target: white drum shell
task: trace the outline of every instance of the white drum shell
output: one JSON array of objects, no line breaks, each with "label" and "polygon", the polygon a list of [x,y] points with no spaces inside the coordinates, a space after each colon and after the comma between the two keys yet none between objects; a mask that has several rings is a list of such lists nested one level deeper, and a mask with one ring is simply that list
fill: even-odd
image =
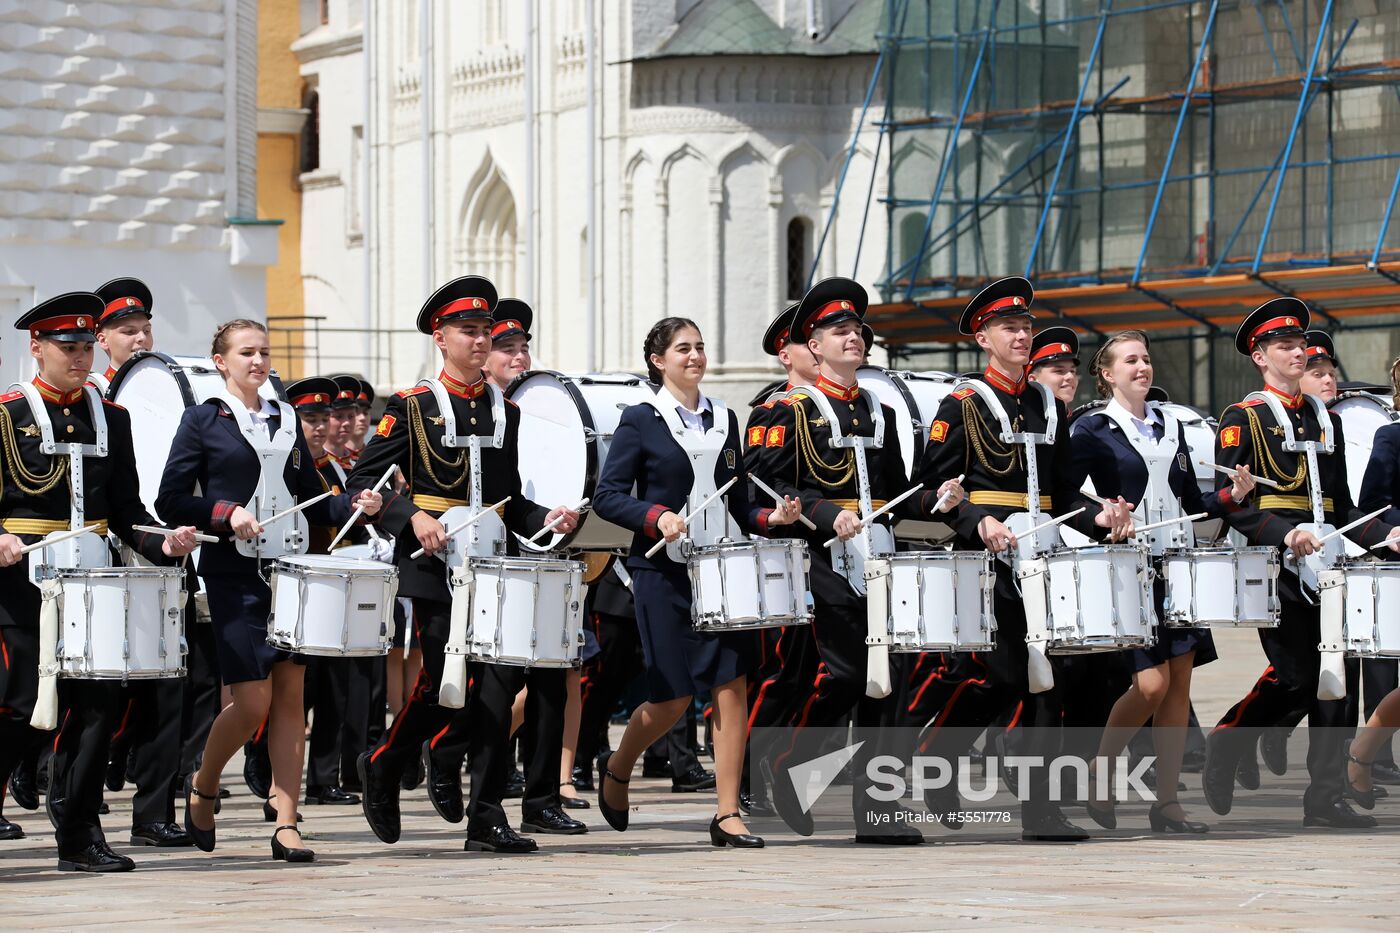
[{"label": "white drum shell", "polygon": [[995,576],[988,553],[984,551],[947,552],[908,552],[896,554],[888,559],[891,567],[889,632],[891,652],[956,651],[989,651],[995,648],[996,624],[992,603]]},{"label": "white drum shell", "polygon": [[[570,376],[547,371],[525,373],[510,385],[507,396],[521,408],[518,444],[522,493],[531,500],[549,506],[572,506],[586,497],[591,499],[623,410],[652,398],[652,390],[637,376],[625,373]],[[586,550],[624,550],[631,545],[632,533],[602,519],[590,510],[583,514],[578,528],[570,535],[554,534],[530,545],[520,536],[521,548],[542,553],[566,548]]]},{"label": "white drum shell", "polygon": [[470,600],[465,645],[447,644],[447,653],[466,654],[472,660],[511,666],[555,668],[577,668],[582,640],[583,565],[580,561],[522,557],[472,558],[467,562],[472,572],[470,586],[453,588],[453,600]]},{"label": "white drum shell", "polygon": [[393,609],[397,586],[397,568],[385,564],[330,555],[303,555],[280,558],[272,567],[272,614],[268,623],[267,642],[277,648],[311,656],[340,657],[385,656],[393,643]]},{"label": "white drum shell", "polygon": [[1174,549],[1166,551],[1161,558],[1161,572],[1165,585],[1164,624],[1173,627],[1204,627],[1219,628],[1242,627],[1276,627],[1279,622],[1280,604],[1277,585],[1279,563],[1277,550],[1269,547],[1221,548]]},{"label": "white drum shell", "polygon": [[[1364,476],[1374,444],[1374,436],[1379,429],[1399,419],[1389,399],[1368,392],[1350,391],[1342,394],[1328,406],[1332,414],[1340,420],[1345,441],[1344,459],[1346,465],[1349,487],[1353,497],[1359,496]],[[1343,542],[1347,556],[1357,558],[1365,555],[1365,550],[1348,539]]]},{"label": "white drum shell", "polygon": [[1136,546],[1107,545],[1056,550],[1046,556],[1047,572],[1044,577],[1047,586],[1050,636],[1049,651],[1062,654],[1084,653],[1150,646],[1155,643],[1151,585],[1151,570],[1145,550]]},{"label": "white drum shell", "polygon": [[57,659],[60,677],[75,679],[126,680],[184,677],[185,664],[183,568],[163,567],[115,567],[60,570],[55,575],[60,584],[60,639]]},{"label": "white drum shell", "polygon": [[1345,575],[1344,641],[1348,655],[1369,658],[1400,658],[1400,564],[1368,561],[1349,561],[1344,565]]},{"label": "white drum shell", "polygon": [[701,631],[735,631],[808,624],[813,617],[807,583],[809,556],[806,542],[798,539],[753,539],[694,548],[689,557],[688,570],[692,594],[692,626]]}]

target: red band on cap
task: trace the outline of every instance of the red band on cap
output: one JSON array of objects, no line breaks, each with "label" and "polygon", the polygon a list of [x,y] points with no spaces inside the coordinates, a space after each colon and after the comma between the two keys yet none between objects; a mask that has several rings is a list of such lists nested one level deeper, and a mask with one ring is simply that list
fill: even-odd
[{"label": "red band on cap", "polygon": [[790,328],[786,328],[779,333],[775,339],[774,346],[775,352],[781,351],[789,343],[791,334]]},{"label": "red band on cap", "polygon": [[492,329],[492,337],[494,338],[510,331],[518,330],[523,332],[525,329],[519,321],[512,319],[498,322]]},{"label": "red band on cap", "polygon": [[335,397],[337,401],[348,399],[352,400],[356,398],[356,393],[346,390],[340,390]]},{"label": "red band on cap", "polygon": [[63,332],[79,330],[92,331],[94,324],[92,317],[88,315],[61,315],[37,321],[30,325],[31,334],[37,337],[43,332]]},{"label": "red band on cap", "polygon": [[473,310],[489,311],[487,302],[481,297],[468,297],[455,300],[439,308],[434,314],[432,320],[433,329],[436,329],[440,321],[448,315],[462,311]]},{"label": "red band on cap", "polygon": [[1320,357],[1332,357],[1327,348],[1320,346],[1306,348],[1306,355],[1310,358],[1322,356]]},{"label": "red band on cap", "polygon": [[321,403],[328,403],[329,397],[323,393],[313,393],[295,397],[290,400],[294,407],[299,407],[305,405]]},{"label": "red band on cap", "polygon": [[999,312],[1009,308],[1016,308],[1029,315],[1029,305],[1021,295],[1013,295],[995,301],[981,308],[974,314],[971,324],[971,329],[974,333],[988,320]]},{"label": "red band on cap", "polygon": [[1059,342],[1048,344],[1032,355],[1030,362],[1033,364],[1045,358],[1062,354],[1072,355],[1073,351],[1067,343]]},{"label": "red band on cap", "polygon": [[369,402],[370,400],[368,394],[364,392],[360,392],[356,397],[357,401]]},{"label": "red band on cap", "polygon": [[1252,349],[1261,334],[1271,331],[1289,327],[1301,329],[1301,325],[1295,316],[1282,316],[1268,320],[1252,331],[1250,335],[1250,348]]},{"label": "red band on cap", "polygon": [[105,307],[100,319],[104,320],[115,313],[131,310],[142,312],[146,311],[144,304],[138,299],[134,297],[122,297],[109,302]]},{"label": "red band on cap", "polygon": [[823,320],[841,313],[855,313],[855,306],[851,301],[842,299],[824,304],[818,311],[806,324],[804,329],[808,338],[815,328],[820,325]]}]

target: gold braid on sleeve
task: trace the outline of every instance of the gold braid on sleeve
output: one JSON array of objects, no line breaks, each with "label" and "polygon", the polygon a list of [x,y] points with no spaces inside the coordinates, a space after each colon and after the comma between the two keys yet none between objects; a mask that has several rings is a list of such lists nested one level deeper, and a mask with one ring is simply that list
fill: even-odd
[{"label": "gold braid on sleeve", "polygon": [[1306,481],[1307,465],[1306,458],[1295,453],[1296,468],[1291,474],[1281,468],[1275,460],[1266,440],[1265,430],[1256,412],[1251,408],[1244,409],[1250,428],[1251,440],[1263,471],[1257,474],[1267,479],[1275,479],[1281,483],[1278,493],[1296,491]]},{"label": "gold braid on sleeve", "polygon": [[853,449],[844,449],[835,463],[825,461],[821,456],[811,431],[804,405],[800,400],[791,406],[794,414],[799,464],[805,464],[810,473],[822,486],[835,489],[845,486],[855,473],[855,458]]},{"label": "gold braid on sleeve", "polygon": [[[68,457],[52,457],[49,472],[43,476],[34,474],[26,468],[17,443],[13,421],[8,409],[0,404],[0,442],[17,489],[26,496],[40,496],[50,491],[68,475]],[[3,492],[3,482],[0,480],[0,492]]]},{"label": "gold braid on sleeve", "polygon": [[[418,447],[420,461],[430,478],[438,488],[444,491],[459,488],[468,477],[470,466],[465,451],[459,451],[455,458],[445,458],[434,451],[427,436],[420,406],[416,398],[410,397],[405,400],[411,430]],[[434,461],[443,466],[452,469],[460,469],[460,473],[455,481],[448,483],[439,478],[434,469]]]},{"label": "gold braid on sleeve", "polygon": [[[998,432],[988,426],[982,418],[980,410],[975,403],[976,394],[962,399],[964,426],[971,447],[979,463],[991,474],[1000,476],[1009,474],[1017,468],[1022,455],[1019,446],[1005,447],[998,438]],[[993,466],[992,458],[1006,461],[1006,467]]]}]

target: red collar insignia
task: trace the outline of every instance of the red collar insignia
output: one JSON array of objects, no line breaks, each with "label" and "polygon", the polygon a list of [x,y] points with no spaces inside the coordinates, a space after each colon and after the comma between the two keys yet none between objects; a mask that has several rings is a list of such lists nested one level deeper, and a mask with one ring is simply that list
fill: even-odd
[{"label": "red collar insignia", "polygon": [[1266,384],[1265,391],[1281,400],[1285,406],[1290,409],[1297,409],[1302,407],[1303,403],[1303,396],[1301,393],[1295,396],[1283,392],[1270,385]]},{"label": "red collar insignia", "polygon": [[824,376],[819,374],[815,384],[816,388],[828,396],[841,401],[852,401],[859,397],[860,391],[858,386],[846,387]]},{"label": "red collar insignia", "polygon": [[1007,377],[989,365],[984,369],[983,376],[984,380],[998,390],[1014,396],[1019,396],[1025,390],[1027,383],[1024,374],[1018,381],[1013,382]]},{"label": "red collar insignia", "polygon": [[469,384],[453,378],[444,371],[439,376],[440,380],[451,394],[470,399],[478,398],[485,394],[486,388],[486,383],[483,377]]},{"label": "red collar insignia", "polygon": [[81,386],[66,394],[62,393],[56,388],[49,384],[37,375],[32,381],[40,393],[42,398],[48,402],[55,404],[72,404],[83,398],[83,391]]}]

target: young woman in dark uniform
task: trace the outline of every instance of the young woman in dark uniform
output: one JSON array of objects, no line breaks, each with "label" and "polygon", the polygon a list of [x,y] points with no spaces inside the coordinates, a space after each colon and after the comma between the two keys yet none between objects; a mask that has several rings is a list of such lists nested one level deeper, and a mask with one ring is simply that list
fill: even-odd
[{"label": "young woman in dark uniform", "polygon": [[[242,436],[232,405],[244,405],[253,431],[266,429],[270,440],[282,426],[279,407],[258,396],[270,373],[270,351],[265,327],[255,321],[237,320],[221,326],[213,338],[212,359],[225,378],[225,395],[187,409],[174,438],[156,505],[161,516],[220,535],[221,542],[202,547],[198,568],[206,586],[221,680],[231,691],[232,701],[217,717],[206,741],[201,765],[187,783],[186,829],[203,851],[213,851],[215,841],[214,815],[221,773],[229,760],[267,717],[277,828],[271,841],[274,860],[311,861],[315,854],[302,846],[296,823],[304,747],[303,667],[265,641],[272,594],[261,561],[242,555],[227,535],[248,542],[263,532],[257,516],[248,508],[261,477],[262,463],[250,442]],[[301,502],[321,494],[324,487],[299,425],[293,424],[294,440],[281,472],[288,490]],[[352,500],[348,495],[332,496],[304,510],[310,525],[340,526],[358,504],[370,515],[378,512],[382,499],[365,491]]]},{"label": "young woman in dark uniform", "polygon": [[[1183,428],[1146,399],[1153,382],[1153,369],[1145,333],[1128,330],[1109,339],[1097,353],[1092,367],[1100,396],[1111,399],[1107,407],[1079,418],[1073,426],[1072,446],[1076,476],[1092,478],[1097,494],[1134,503],[1175,499],[1183,515],[1204,512],[1216,518],[1241,505],[1255,486],[1245,466],[1229,488],[1206,494],[1199,490]],[[1164,610],[1165,586],[1159,577],[1154,587],[1156,644],[1126,653],[1126,660],[1133,673],[1132,685],[1112,706],[1097,755],[1114,761],[1140,727],[1151,719],[1156,750],[1157,800],[1149,814],[1153,832],[1204,833],[1208,824],[1188,820],[1176,796],[1189,712],[1192,668],[1217,659],[1211,634],[1207,629],[1168,627],[1159,622]],[[1113,803],[1095,807],[1095,794],[1085,803],[1090,816],[1105,829],[1117,827]],[[1180,525],[1189,547],[1195,544],[1190,523]],[[1153,522],[1156,516],[1143,516],[1142,522]],[[1095,774],[1100,783],[1108,777]]]},{"label": "young woman in dark uniform", "polygon": [[[674,543],[687,529],[681,517],[696,478],[691,461],[708,462],[697,446],[715,432],[717,411],[727,416],[727,437],[714,456],[714,489],[743,473],[739,429],[735,415],[704,396],[699,388],[708,363],[699,327],[685,318],[666,318],[653,326],[644,344],[649,377],[659,385],[656,404],[638,404],[623,411],[595,496],[594,507],[599,516],[635,532],[626,567],[631,572],[638,628],[645,656],[648,701],[636,709],[618,746],[602,769],[599,785],[599,807],[614,830],[628,828],[626,784],[639,756],[658,738],[667,732],[699,693],[711,692],[714,699],[713,723],[718,811],[709,828],[715,846],[758,847],[764,840],[748,834],[740,816],[739,793],[746,732],[746,675],[758,659],[754,633],[706,634],[691,629],[691,590],[686,566],[663,550],[648,558],[645,554],[660,537]],[[775,509],[751,507],[745,481],[731,486],[724,506],[705,513],[707,523],[717,513],[748,533],[766,534],[769,528],[795,521],[801,504],[789,498]]]}]

